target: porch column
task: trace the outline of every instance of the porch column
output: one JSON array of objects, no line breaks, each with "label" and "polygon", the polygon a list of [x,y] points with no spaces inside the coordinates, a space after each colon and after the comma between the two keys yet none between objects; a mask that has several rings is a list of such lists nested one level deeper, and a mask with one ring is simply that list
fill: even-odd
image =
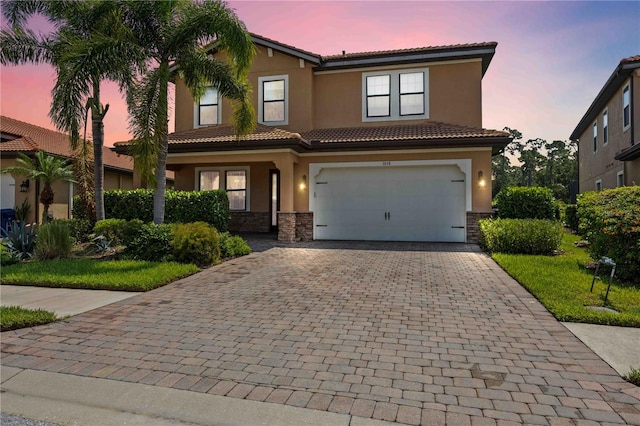
[{"label": "porch column", "polygon": [[294,210],[294,193],[295,189],[294,176],[294,163],[295,157],[290,154],[284,154],[276,160],[274,162],[280,173],[280,211],[278,211],[278,241],[292,242],[296,240],[296,214]]}]

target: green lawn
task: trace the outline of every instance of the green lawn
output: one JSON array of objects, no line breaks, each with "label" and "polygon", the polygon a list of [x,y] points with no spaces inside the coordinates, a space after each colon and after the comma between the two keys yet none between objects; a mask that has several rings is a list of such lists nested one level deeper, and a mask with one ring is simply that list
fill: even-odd
[{"label": "green lawn", "polygon": [[58,319],[54,313],[40,309],[35,310],[22,308],[17,306],[5,307],[0,307],[0,331],[6,331],[46,324],[57,320]]},{"label": "green lawn", "polygon": [[574,243],[580,238],[570,234],[565,234],[561,248],[565,254],[554,256],[513,255],[496,253],[491,256],[500,266],[531,293],[559,320],[563,321],[625,326],[640,327],[640,289],[632,286],[618,283],[614,280],[609,295],[606,307],[616,310],[618,313],[597,312],[585,306],[604,306],[604,298],[609,278],[607,273],[602,274],[602,281],[596,281],[593,292],[589,292],[594,273],[583,266],[591,260],[585,249],[575,247]]},{"label": "green lawn", "polygon": [[2,275],[0,282],[7,285],[29,285],[33,286],[126,291],[148,291],[194,273],[199,270],[195,265],[170,262],[160,263],[128,260],[108,261],[102,261],[90,259],[64,259],[46,261],[28,262],[2,267]]}]

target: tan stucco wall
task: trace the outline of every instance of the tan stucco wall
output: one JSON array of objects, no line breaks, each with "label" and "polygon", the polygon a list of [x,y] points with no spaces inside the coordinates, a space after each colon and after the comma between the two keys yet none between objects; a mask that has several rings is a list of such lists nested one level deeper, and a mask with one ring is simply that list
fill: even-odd
[{"label": "tan stucco wall", "polygon": [[[623,130],[622,121],[622,92],[627,83],[625,82],[608,102],[606,108],[608,112],[608,131],[609,141],[607,145],[603,147],[603,119],[602,115],[605,109],[600,110],[597,119],[598,135],[597,133],[598,145],[597,153],[593,151],[593,121],[579,138],[579,192],[583,192],[595,190],[595,184],[597,180],[602,180],[602,189],[615,188],[617,184],[617,173],[630,166],[614,158],[616,154],[623,149],[631,146],[631,129]],[[632,111],[635,120],[637,133],[639,120],[637,111]],[[640,85],[639,77],[636,77],[635,86]],[[625,172],[625,182],[629,182],[628,177]],[[633,97],[640,97],[639,93]]]},{"label": "tan stucco wall", "polygon": [[[481,61],[450,64],[438,64],[420,65],[412,64],[410,68],[420,68],[427,67],[429,71],[429,88],[428,99],[430,120],[475,127],[482,127],[481,82]],[[320,73],[315,76],[314,95],[315,99],[314,124],[315,128],[323,128],[388,125],[393,124],[406,124],[424,121],[424,118],[415,120],[362,122],[362,73],[377,70],[373,68],[337,73]]]},{"label": "tan stucco wall", "polygon": [[134,189],[133,174],[127,173],[120,173],[113,171],[105,170],[104,177],[104,190],[122,189],[127,190]]}]

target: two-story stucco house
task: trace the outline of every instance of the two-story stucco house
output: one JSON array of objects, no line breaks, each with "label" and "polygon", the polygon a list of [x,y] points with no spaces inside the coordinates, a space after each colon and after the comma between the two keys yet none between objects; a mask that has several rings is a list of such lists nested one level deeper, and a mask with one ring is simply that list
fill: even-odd
[{"label": "two-story stucco house", "polygon": [[579,192],[582,192],[640,184],[640,112],[640,56],[622,59],[594,100],[571,135],[570,139],[578,141],[579,167]]},{"label": "two-story stucco house", "polygon": [[[232,113],[231,105],[211,88],[196,104],[182,81],[175,81],[175,132],[169,136],[168,169],[175,171],[175,188],[179,190],[225,189],[229,195],[232,219],[230,228],[235,231],[266,232],[277,229],[279,240],[324,239],[473,242],[477,240],[477,220],[491,214],[491,157],[511,140],[506,132],[482,129],[482,80],[498,45],[494,42],[322,56],[257,35],[252,35],[257,52],[249,75],[258,124],[254,133],[237,140],[229,124]],[[126,153],[126,143],[116,147]]]}]

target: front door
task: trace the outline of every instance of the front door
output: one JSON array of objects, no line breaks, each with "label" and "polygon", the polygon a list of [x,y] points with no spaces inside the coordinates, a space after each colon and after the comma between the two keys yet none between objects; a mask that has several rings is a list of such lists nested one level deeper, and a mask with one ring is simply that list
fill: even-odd
[{"label": "front door", "polygon": [[278,219],[277,214],[280,209],[280,199],[279,195],[280,189],[280,174],[278,170],[270,170],[270,227],[272,232],[278,231]]}]

